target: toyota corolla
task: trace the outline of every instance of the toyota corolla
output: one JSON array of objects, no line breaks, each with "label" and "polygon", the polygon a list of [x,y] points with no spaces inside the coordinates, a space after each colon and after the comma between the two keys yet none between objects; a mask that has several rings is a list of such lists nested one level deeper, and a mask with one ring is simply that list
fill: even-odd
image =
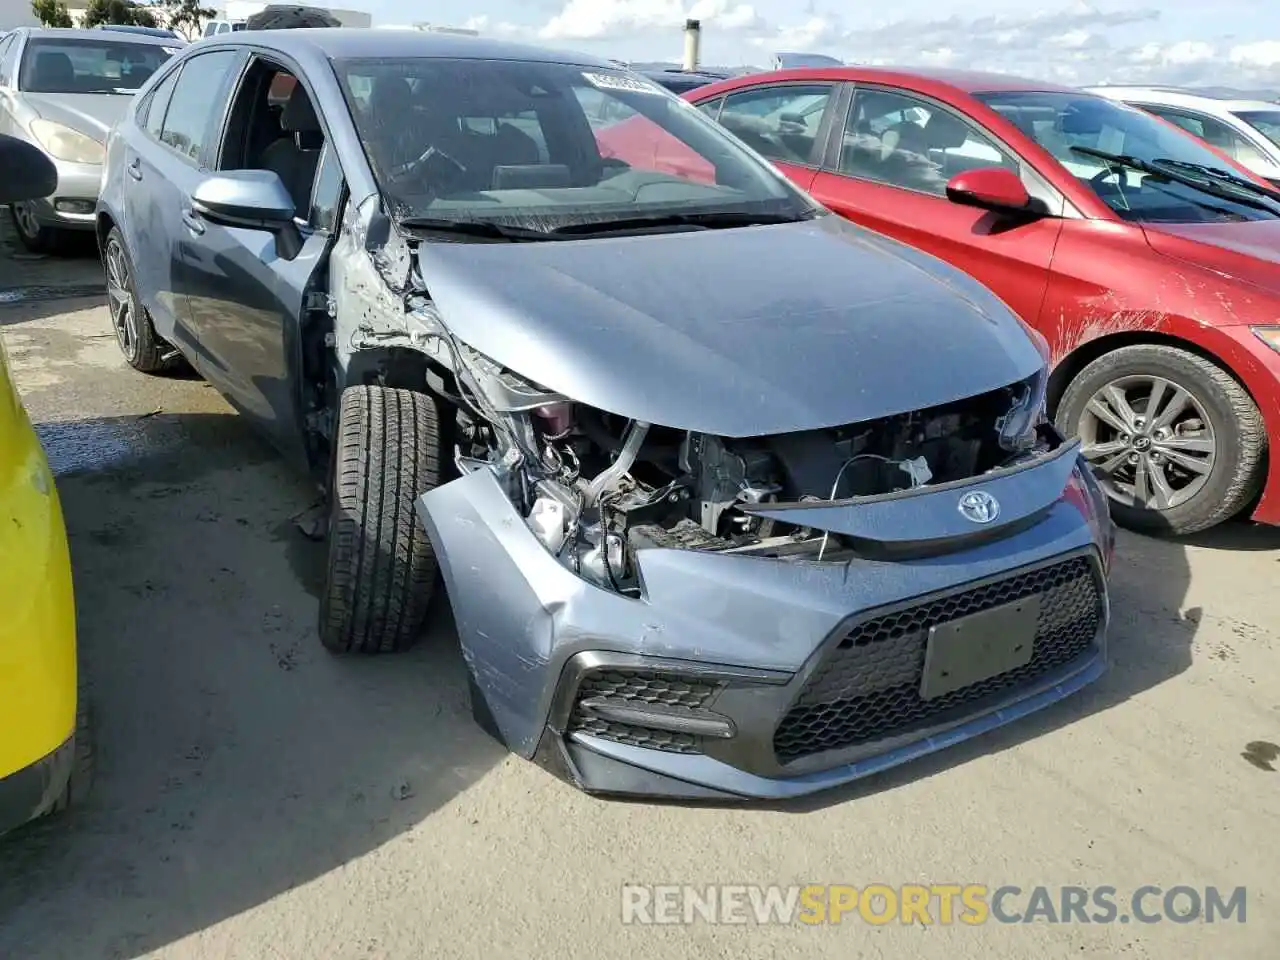
[{"label": "toyota corolla", "polygon": [[[441,571],[470,673],[475,716],[508,747],[594,792],[689,797],[790,796],[833,786],[1009,722],[1077,690],[1103,671],[1112,522],[1078,448],[1044,418],[1047,348],[1004,304],[960,270],[832,215],[698,111],[650,80],[601,60],[482,40],[415,32],[326,29],[244,33],[192,44],[161,70],[111,136],[98,223],[119,346],[136,369],[159,373],[183,356],[329,492],[329,557],[319,639],[335,653],[394,651],[416,639]],[[655,145],[674,137],[705,169],[689,177],[603,156],[589,119],[604,110],[642,117]]]}]

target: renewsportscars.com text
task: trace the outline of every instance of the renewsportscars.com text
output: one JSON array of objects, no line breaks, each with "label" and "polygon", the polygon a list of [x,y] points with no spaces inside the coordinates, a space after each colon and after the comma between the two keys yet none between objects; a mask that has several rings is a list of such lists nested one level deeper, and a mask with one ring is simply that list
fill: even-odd
[{"label": "renewsportscars.com text", "polygon": [[1113,886],[990,886],[981,884],[829,885],[784,886],[732,885],[697,886],[628,884],[621,891],[622,922],[628,924],[786,924],[829,925],[847,922],[978,926],[993,922],[1007,924],[1245,923],[1246,919],[1246,888],[1144,885],[1124,892]]}]

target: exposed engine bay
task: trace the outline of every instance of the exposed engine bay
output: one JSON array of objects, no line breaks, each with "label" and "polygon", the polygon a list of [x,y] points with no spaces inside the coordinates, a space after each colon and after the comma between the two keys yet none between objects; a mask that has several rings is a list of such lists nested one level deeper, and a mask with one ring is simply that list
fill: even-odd
[{"label": "exposed engine bay", "polygon": [[636,552],[654,547],[728,552],[796,561],[845,561],[852,553],[838,535],[754,514],[752,509],[774,505],[851,502],[976,477],[1049,454],[1056,446],[1038,429],[1044,410],[1045,375],[945,405],[840,427],[764,437],[727,438],[631,420],[601,411],[533,385],[451,337],[438,322],[426,348],[454,372],[453,382],[431,384],[457,406],[456,465],[461,473],[493,468],[531,530],[562,563],[590,582],[625,593],[638,592]]}]

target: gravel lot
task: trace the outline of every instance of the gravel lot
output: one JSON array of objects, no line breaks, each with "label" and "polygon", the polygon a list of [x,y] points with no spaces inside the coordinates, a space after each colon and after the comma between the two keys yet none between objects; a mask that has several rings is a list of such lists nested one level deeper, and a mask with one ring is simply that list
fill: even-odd
[{"label": "gravel lot", "polygon": [[[96,714],[98,777],[88,802],[71,816],[25,829],[0,842],[0,957],[7,958],[486,958],[940,957],[1275,958],[1280,937],[1280,777],[1273,744],[1280,743],[1280,532],[1237,525],[1192,546],[1122,536],[1114,585],[1111,671],[1093,689],[1031,720],[817,801],[778,807],[708,807],[611,802],[588,798],[505,753],[470,722],[464,674],[447,611],[440,611],[420,647],[404,657],[342,662],[323,653],[313,633],[323,547],[302,537],[291,519],[312,504],[315,492],[283,465],[199,379],[150,379],[125,368],[110,334],[102,298],[20,299],[0,293],[0,327],[27,404],[58,474],[76,566],[82,657]],[[626,926],[620,920],[620,885],[948,883],[1115,886],[1122,897],[1143,884],[1248,887],[1246,923],[870,925],[853,916],[838,926]],[[95,259],[15,260],[9,247],[0,258],[0,288],[50,286],[75,294],[100,281]]]}]

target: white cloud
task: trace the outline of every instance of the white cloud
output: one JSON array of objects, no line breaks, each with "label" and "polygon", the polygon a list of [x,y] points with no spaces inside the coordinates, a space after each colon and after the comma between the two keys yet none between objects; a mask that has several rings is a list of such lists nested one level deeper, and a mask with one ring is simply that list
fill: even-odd
[{"label": "white cloud", "polygon": [[547,40],[605,40],[651,33],[673,33],[689,18],[701,20],[707,28],[725,32],[739,32],[768,27],[750,4],[733,3],[728,0],[699,0],[689,5],[682,0],[567,0],[563,8],[538,31],[538,37]]},{"label": "white cloud", "polygon": [[950,66],[994,70],[1076,84],[1107,82],[1151,82],[1248,86],[1276,83],[1275,68],[1280,65],[1280,40],[1259,39],[1244,43],[1230,37],[1201,37],[1165,43],[1141,42],[1142,33],[1152,36],[1162,11],[1153,7],[1103,10],[1080,0],[1046,11],[966,17],[954,15],[933,19],[899,19],[870,24],[845,19],[829,11],[832,0],[813,0],[792,6],[793,17],[774,21],[745,0],[564,0],[558,12],[540,26],[517,26],[476,16],[469,25],[491,35],[518,36],[545,41],[593,42],[599,50],[623,43],[632,48],[651,40],[654,48],[670,51],[686,18],[702,20],[705,45],[742,52],[817,51],[862,64]]},{"label": "white cloud", "polygon": [[1227,57],[1231,63],[1246,67],[1273,68],[1280,64],[1280,41],[1274,40],[1267,40],[1235,46],[1228,53]]}]

